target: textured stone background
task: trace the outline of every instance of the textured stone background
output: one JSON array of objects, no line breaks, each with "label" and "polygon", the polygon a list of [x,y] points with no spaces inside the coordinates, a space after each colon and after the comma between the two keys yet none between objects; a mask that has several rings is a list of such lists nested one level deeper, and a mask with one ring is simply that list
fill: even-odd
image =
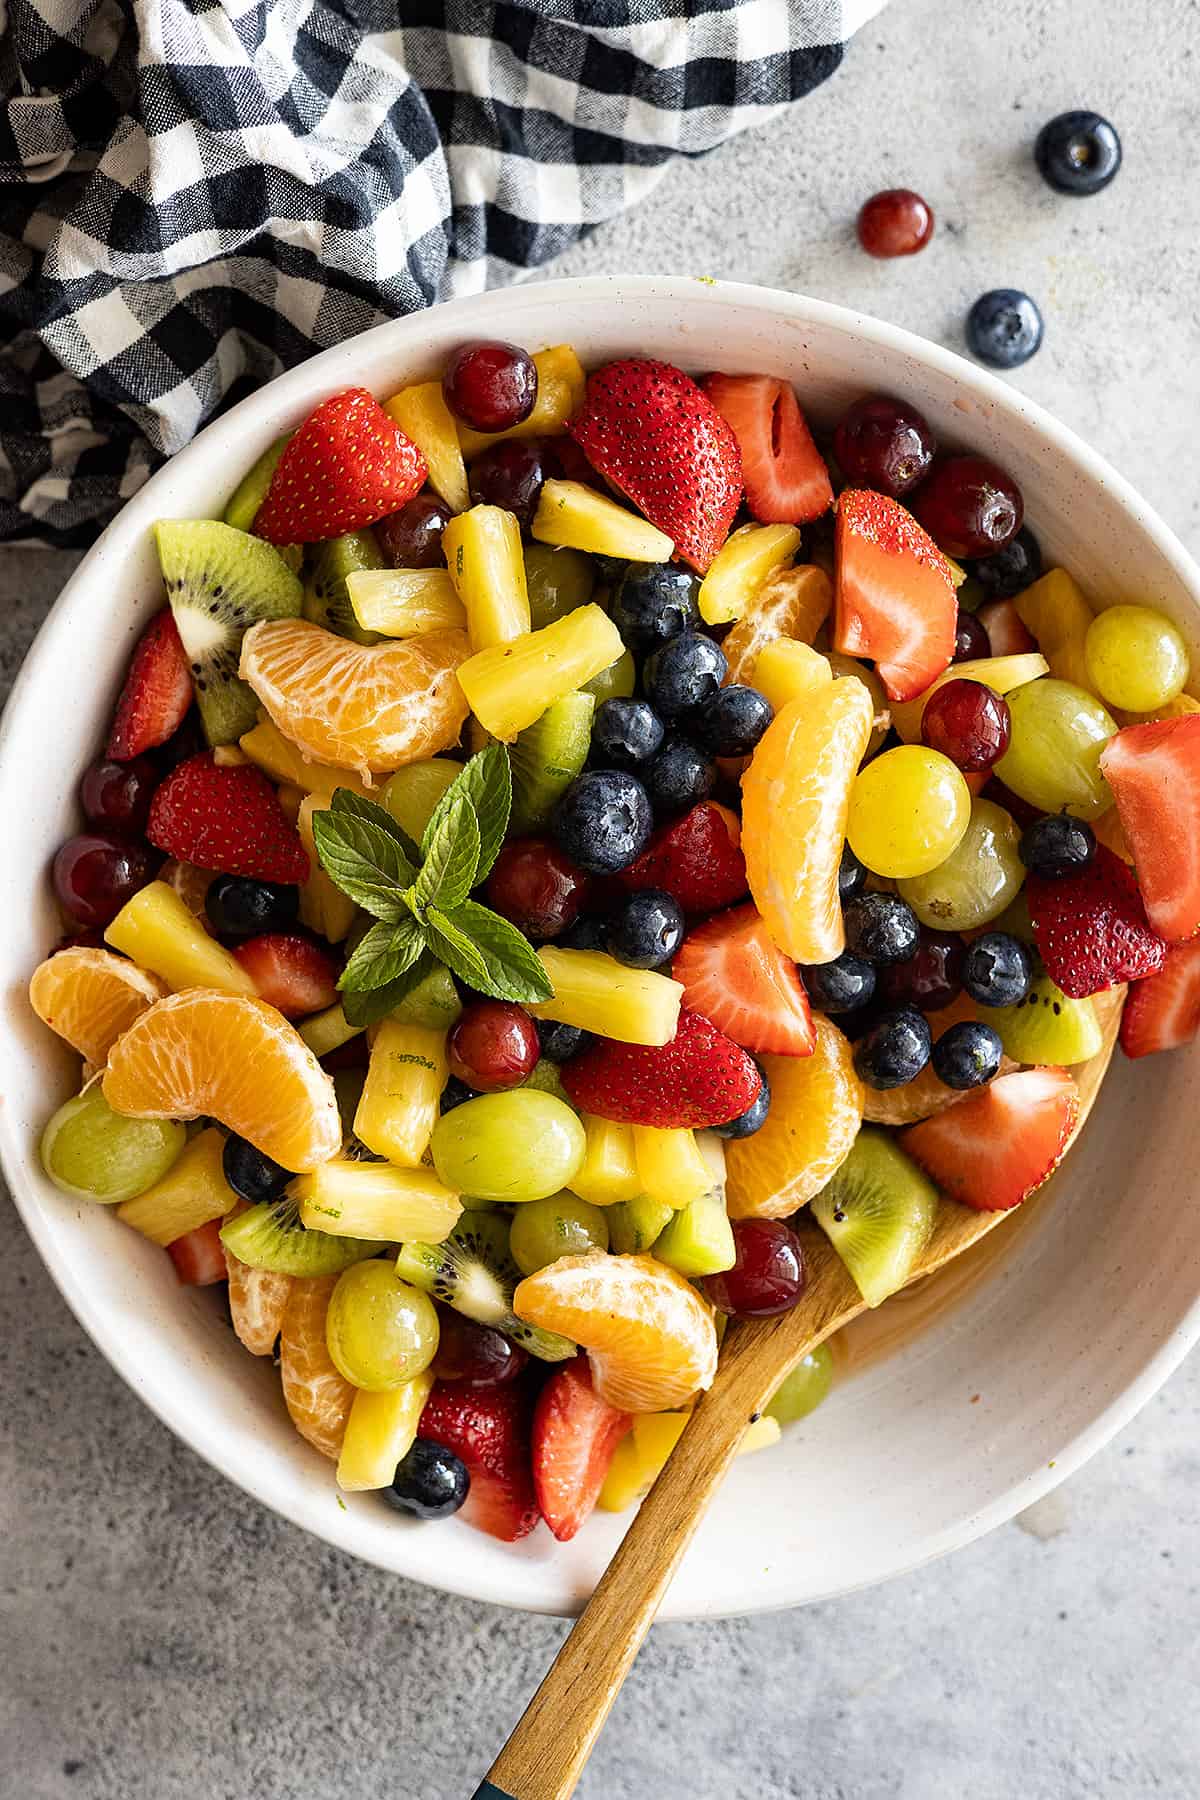
[{"label": "textured stone background", "polygon": [[[261,1511],[173,1440],[106,1368],[65,1309],[13,1218],[0,1274],[5,1403],[0,1411],[0,1797],[21,1800],[465,1800],[561,1640],[563,1626],[448,1599],[359,1566]],[[788,118],[666,178],[650,205],[592,239],[552,272],[680,271],[735,277],[846,301],[957,347],[965,304],[991,285],[1027,286],[1047,312],[1046,347],[1015,380],[1099,444],[1196,547],[1200,533],[1195,130],[1200,13],[1194,0],[1115,1],[1025,0],[976,9],[948,0],[897,0],[853,47],[839,76]],[[1138,1800],[1197,1792],[1197,1554],[1200,1550],[1200,1363],[1193,1361],[1108,1452],[1020,1521],[951,1559],[869,1594],[774,1618],[656,1629],[579,1790],[585,1800],[652,1794],[668,1800]],[[1033,173],[1028,147],[1042,118],[1074,104],[1108,112],[1125,136],[1126,168],[1109,193],[1088,203],[1055,199]],[[852,216],[866,193],[901,182],[924,190],[940,216],[934,245],[914,261],[873,265],[853,248]],[[13,550],[0,557],[0,673],[10,678],[72,558]]]}]

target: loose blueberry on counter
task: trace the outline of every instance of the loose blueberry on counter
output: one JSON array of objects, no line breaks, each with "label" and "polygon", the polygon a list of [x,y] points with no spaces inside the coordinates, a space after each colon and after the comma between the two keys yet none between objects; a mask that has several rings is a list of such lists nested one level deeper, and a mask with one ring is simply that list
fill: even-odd
[{"label": "loose blueberry on counter", "polygon": [[579,867],[593,873],[615,873],[633,863],[647,846],[653,827],[653,814],[646,790],[634,776],[624,771],[587,771],[574,781],[557,805],[552,820],[552,834],[561,851]]},{"label": "loose blueberry on counter", "polygon": [[1120,168],[1122,157],[1121,141],[1116,130],[1102,115],[1086,110],[1072,110],[1056,116],[1041,128],[1036,141],[1034,153],[1037,166],[1044,179],[1059,192],[1076,197],[1085,197],[1097,193],[1110,183]]},{"label": "loose blueberry on counter", "polygon": [[1095,855],[1097,840],[1094,832],[1087,822],[1062,813],[1039,819],[1027,826],[1020,837],[1018,851],[1022,863],[1033,873],[1045,879],[1054,880],[1078,873],[1089,865]]},{"label": "loose blueberry on counter", "polygon": [[462,344],[447,360],[442,375],[443,398],[452,414],[475,431],[489,433],[508,431],[525,420],[533,410],[538,390],[538,370],[529,353],[519,346],[497,341],[475,341]]},{"label": "loose blueberry on counter", "polygon": [[645,786],[656,814],[662,816],[684,812],[710,796],[716,784],[717,770],[713,760],[693,744],[681,738],[670,738],[664,744],[642,771]]},{"label": "loose blueberry on counter", "polygon": [[813,1005],[820,1011],[831,1014],[840,1014],[856,1010],[869,1004],[874,997],[877,981],[875,966],[861,957],[846,951],[828,963],[802,966],[799,971],[806,991]]},{"label": "loose blueberry on counter", "polygon": [[596,710],[592,727],[591,756],[596,766],[636,771],[660,750],[664,737],[664,727],[654,710],[645,700],[630,698],[612,698],[602,702]]},{"label": "loose blueberry on counter", "polygon": [[627,646],[638,653],[650,651],[683,632],[693,630],[701,622],[697,599],[700,582],[696,575],[673,564],[633,564],[626,565],[613,590],[610,603],[610,614]]},{"label": "loose blueberry on counter", "polygon": [[725,655],[711,639],[697,632],[686,631],[672,638],[648,657],[643,669],[643,684],[647,698],[665,721],[670,722],[695,713],[714,699],[729,668]]},{"label": "loose blueberry on counter", "polygon": [[863,891],[867,876],[866,868],[847,843],[843,848],[838,877],[839,899],[843,905]]},{"label": "loose blueberry on counter", "polygon": [[82,777],[80,795],[82,809],[89,823],[99,828],[121,834],[139,835],[147,822],[152,798],[159,781],[158,767],[151,756],[141,755],[123,763],[102,758],[90,765]]},{"label": "loose blueberry on counter", "polygon": [[844,908],[844,922],[847,947],[857,956],[880,965],[904,962],[915,954],[919,943],[919,926],[915,915],[906,902],[896,895],[872,891],[859,894]]},{"label": "loose blueberry on counter", "polygon": [[961,974],[965,948],[962,938],[956,934],[939,932],[921,925],[918,948],[911,958],[886,968],[880,979],[881,996],[890,1007],[913,1006],[923,1012],[937,1011],[951,1003],[962,990]]},{"label": "loose blueberry on counter", "polygon": [[733,757],[750,755],[774,718],[773,709],[763,694],[748,686],[732,684],[721,688],[689,723],[689,732],[696,742],[716,756]]},{"label": "loose blueberry on counter", "polygon": [[606,936],[606,946],[610,954],[627,966],[642,969],[654,969],[673,958],[683,941],[686,927],[683,911],[674,898],[663,890],[646,888],[629,895],[609,921]]},{"label": "loose blueberry on counter", "polygon": [[544,1058],[559,1064],[567,1062],[587,1049],[594,1040],[593,1034],[583,1029],[556,1021],[538,1020],[536,1024],[541,1053]]},{"label": "loose blueberry on counter", "polygon": [[1017,939],[1002,932],[988,932],[973,941],[965,952],[962,975],[964,991],[977,1003],[995,1007],[1015,1005],[1024,1000],[1032,981],[1032,962],[1028,948]]},{"label": "loose blueberry on counter", "polygon": [[449,1075],[440,1098],[440,1113],[445,1114],[468,1101],[478,1097],[477,1091],[455,1076]]},{"label": "loose blueberry on counter", "polygon": [[449,1517],[460,1509],[467,1497],[470,1485],[470,1475],[460,1458],[434,1441],[417,1437],[396,1470],[391,1485],[380,1490],[384,1499],[395,1509],[425,1520],[433,1520]]},{"label": "loose blueberry on counter", "polygon": [[881,396],[865,398],[852,404],[839,422],[834,434],[834,453],[838,465],[850,485],[869,487],[901,500],[929,471],[937,448],[933,432],[922,415],[904,403]]},{"label": "loose blueberry on counter", "polygon": [[563,947],[580,950],[605,951],[607,926],[605,919],[595,915],[588,915],[578,919],[563,933],[558,941]]},{"label": "loose blueberry on counter", "polygon": [[990,640],[986,628],[976,615],[960,606],[957,617],[953,662],[987,659],[992,654]]},{"label": "loose blueberry on counter", "polygon": [[485,449],[470,465],[469,490],[472,503],[497,506],[514,513],[524,533],[529,531],[546,475],[542,446],[535,438],[504,440]]},{"label": "loose blueberry on counter", "polygon": [[1041,346],[1044,333],[1044,321],[1036,302],[1024,291],[1008,288],[985,291],[974,303],[967,316],[965,331],[968,347],[979,360],[993,367],[1007,369],[1019,367],[1029,360]]},{"label": "loose blueberry on counter", "polygon": [[442,545],[442,534],[452,515],[451,510],[439,497],[427,492],[416,495],[395,512],[378,521],[373,532],[388,564],[395,568],[433,568],[446,566]]},{"label": "loose blueberry on counter", "polygon": [[1000,1070],[1003,1053],[1001,1040],[993,1028],[979,1021],[962,1021],[949,1027],[932,1046],[931,1060],[934,1072],[944,1085],[957,1090],[966,1090],[989,1083]]},{"label": "loose blueberry on counter", "polygon": [[890,258],[918,253],[929,241],[934,231],[934,214],[926,202],[916,191],[900,188],[877,192],[864,203],[858,215],[857,232],[862,247],[871,255],[878,258]]},{"label": "loose blueberry on counter", "polygon": [[266,932],[289,929],[297,921],[299,908],[299,889],[293,885],[278,884],[242,877],[221,875],[211,883],[206,893],[205,910],[210,923],[218,934],[231,937],[247,937]]},{"label": "loose blueberry on counter", "polygon": [[1012,539],[994,555],[971,561],[968,565],[971,576],[981,585],[989,601],[1010,598],[1032,584],[1042,573],[1043,561],[1038,541],[1028,526],[1023,526]]},{"label": "loose blueberry on counter", "polygon": [[225,1180],[237,1195],[251,1205],[277,1199],[294,1175],[244,1138],[232,1133],[226,1138],[222,1154],[222,1163]]},{"label": "loose blueberry on counter", "polygon": [[716,1135],[727,1140],[736,1140],[748,1137],[757,1132],[765,1122],[771,1106],[771,1092],[768,1079],[759,1064],[759,1070],[762,1080],[760,1092],[749,1108],[732,1120],[713,1128]]},{"label": "loose blueberry on counter", "polygon": [[875,1090],[887,1090],[904,1085],[916,1078],[929,1062],[932,1042],[929,1025],[921,1013],[909,1006],[880,1015],[867,1033],[859,1040],[854,1053],[854,1067],[861,1080]]}]

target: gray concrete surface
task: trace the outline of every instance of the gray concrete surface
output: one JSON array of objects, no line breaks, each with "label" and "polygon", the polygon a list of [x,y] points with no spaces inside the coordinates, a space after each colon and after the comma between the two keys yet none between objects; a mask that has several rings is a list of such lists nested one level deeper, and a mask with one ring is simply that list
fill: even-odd
[{"label": "gray concrete surface", "polygon": [[[0,1797],[19,1800],[465,1800],[559,1643],[563,1627],[433,1595],[355,1564],[263,1512],[202,1465],[139,1406],[83,1338],[11,1217],[0,1272],[4,1400],[0,1415]],[[668,177],[650,203],[573,253],[555,272],[646,270],[705,272],[794,288],[863,306],[954,345],[965,304],[984,286],[1026,285],[1047,310],[1046,348],[1015,380],[1093,438],[1200,548],[1194,138],[1200,15],[1195,0],[1129,8],[1117,0],[1016,0],[1004,8],[897,0],[855,45],[837,79],[788,118]],[[1200,1363],[1194,1359],[1114,1446],[1026,1518],[951,1559],[876,1591],[796,1614],[654,1632],[579,1790],[585,1800],[654,1796],[661,1800],[1175,1800],[1198,1791],[1196,1555],[1200,1552]],[[1104,198],[1058,202],[1033,176],[1027,152],[1040,119],[1080,103],[1110,113],[1125,136],[1126,170]],[[872,265],[852,247],[855,207],[876,187],[904,183],[924,190],[942,220],[934,246],[913,262]],[[15,550],[0,557],[0,673],[9,678],[72,558]]]}]

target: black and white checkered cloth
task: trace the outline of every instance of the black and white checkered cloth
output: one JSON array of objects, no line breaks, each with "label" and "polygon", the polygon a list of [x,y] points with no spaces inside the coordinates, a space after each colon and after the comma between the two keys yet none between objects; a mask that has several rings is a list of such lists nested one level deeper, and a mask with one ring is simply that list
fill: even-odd
[{"label": "black and white checkered cloth", "polygon": [[0,0],[0,538],[84,544],[151,472],[226,404],[309,355],[392,316],[517,278],[644,194],[674,155],[699,155],[805,94],[838,68],[845,40],[882,0],[314,0]]}]

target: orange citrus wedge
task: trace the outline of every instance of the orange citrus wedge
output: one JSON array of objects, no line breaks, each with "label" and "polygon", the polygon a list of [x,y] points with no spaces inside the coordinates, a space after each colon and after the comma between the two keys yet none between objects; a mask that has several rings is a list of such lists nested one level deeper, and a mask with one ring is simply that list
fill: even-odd
[{"label": "orange citrus wedge", "polygon": [[103,1065],[113,1044],[141,1015],[167,992],[166,985],[125,958],[101,948],[72,947],[53,954],[34,971],[29,990],[30,1005],[43,1021],[93,1065]]},{"label": "orange citrus wedge", "polygon": [[854,1070],[851,1044],[830,1020],[815,1014],[816,1046],[811,1057],[763,1056],[761,1060],[771,1086],[772,1104],[765,1123],[752,1137],[729,1142],[726,1147],[727,1206],[730,1218],[789,1216],[812,1199],[826,1185],[851,1150],[863,1118],[865,1091]]},{"label": "orange citrus wedge", "polygon": [[336,1370],[326,1345],[326,1313],[338,1275],[315,1278],[295,1278],[283,1315],[280,1336],[280,1369],[283,1393],[288,1412],[299,1433],[324,1456],[337,1460],[356,1389]]},{"label": "orange citrus wedge", "polygon": [[191,988],[158,1001],[127,1030],[111,1051],[102,1087],[112,1109],[132,1117],[186,1119],[207,1115],[244,1137],[285,1168],[298,1173],[311,1171],[334,1156],[341,1146],[342,1130],[333,1082],[291,1024],[276,1009],[261,999]]},{"label": "orange citrus wedge", "polygon": [[[234,1331],[240,1341],[254,1356],[271,1355],[282,1328],[284,1314],[296,1277],[247,1265],[223,1245],[228,1277],[228,1303]],[[227,1216],[231,1219],[246,1208],[240,1205]]]},{"label": "orange citrus wedge", "polygon": [[716,1369],[718,1346],[713,1310],[687,1279],[651,1256],[593,1254],[564,1257],[521,1281],[512,1303],[519,1318],[575,1339],[589,1354],[595,1391],[613,1407],[630,1412],[655,1412],[678,1408],[699,1389],[710,1387]]},{"label": "orange citrus wedge", "polygon": [[465,631],[444,630],[409,639],[362,646],[304,620],[261,621],[243,639],[239,673],[252,689],[280,732],[314,761],[357,770],[365,779],[432,756],[456,743],[469,708],[454,671],[471,653]]},{"label": "orange citrus wedge", "polygon": [[755,661],[766,644],[784,637],[811,644],[832,609],[833,587],[825,571],[811,564],[782,569],[767,579],[759,588],[743,614],[721,645],[729,663],[727,683],[752,684]]}]

